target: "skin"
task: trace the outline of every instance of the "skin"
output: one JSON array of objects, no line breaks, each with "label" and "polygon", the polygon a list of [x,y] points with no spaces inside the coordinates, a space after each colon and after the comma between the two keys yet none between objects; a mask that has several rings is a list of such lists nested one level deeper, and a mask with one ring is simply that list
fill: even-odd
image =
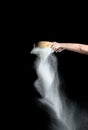
[{"label": "skin", "polygon": [[53,49],[54,49],[55,52],[60,52],[64,50],[66,50],[76,52],[81,54],[85,54],[88,55],[88,45],[81,44],[77,43],[64,43],[52,42],[49,46]]}]

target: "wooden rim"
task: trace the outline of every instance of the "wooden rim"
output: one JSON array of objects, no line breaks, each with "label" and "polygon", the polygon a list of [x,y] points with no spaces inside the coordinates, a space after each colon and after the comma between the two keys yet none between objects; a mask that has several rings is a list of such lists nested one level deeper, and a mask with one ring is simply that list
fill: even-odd
[{"label": "wooden rim", "polygon": [[50,43],[52,42],[46,41],[40,41],[37,43],[37,47],[46,48],[46,47],[50,48]]}]

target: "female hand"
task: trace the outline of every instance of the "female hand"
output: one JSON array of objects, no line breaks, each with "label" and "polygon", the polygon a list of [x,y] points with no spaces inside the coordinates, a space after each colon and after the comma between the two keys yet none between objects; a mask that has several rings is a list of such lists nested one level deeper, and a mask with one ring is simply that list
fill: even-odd
[{"label": "female hand", "polygon": [[62,48],[62,43],[52,42],[50,45],[51,48],[54,49],[55,52],[60,52],[64,50],[63,46]]}]

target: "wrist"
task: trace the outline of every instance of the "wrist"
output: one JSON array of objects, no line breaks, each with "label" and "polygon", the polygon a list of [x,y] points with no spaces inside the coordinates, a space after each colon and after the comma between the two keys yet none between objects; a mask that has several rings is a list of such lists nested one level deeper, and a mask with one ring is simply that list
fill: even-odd
[{"label": "wrist", "polygon": [[61,43],[61,48],[66,49],[66,44],[65,43]]}]

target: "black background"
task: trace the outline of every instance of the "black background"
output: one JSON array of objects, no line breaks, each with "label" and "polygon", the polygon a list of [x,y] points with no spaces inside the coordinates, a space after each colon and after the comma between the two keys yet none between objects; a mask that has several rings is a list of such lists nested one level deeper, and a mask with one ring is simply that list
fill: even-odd
[{"label": "black background", "polygon": [[[33,83],[37,77],[37,76],[33,67],[33,63],[34,63],[36,57],[35,56],[30,54],[30,50],[31,51],[33,47],[33,43],[35,43],[42,40],[54,41],[61,42],[74,42],[84,44],[88,44],[88,37],[87,32],[83,29],[86,27],[79,29],[81,28],[77,26],[77,28],[72,27],[60,26],[54,27],[54,29],[48,26],[48,30],[47,27],[45,29],[40,27],[41,29],[38,28],[38,26],[32,26],[32,30],[28,25],[28,23],[27,22],[25,26],[24,43],[24,60],[23,58],[24,66],[24,82],[23,91],[24,89],[23,96],[24,107],[25,119],[25,123],[26,121],[25,127],[29,128],[32,127],[31,130],[37,128],[35,129],[41,130],[39,129],[45,130],[47,129],[48,117],[45,111],[38,106],[35,100],[39,95],[36,91],[33,85]],[[55,54],[58,60],[59,65],[58,67],[58,71],[59,69],[60,73],[65,85],[64,84],[63,89],[66,95],[71,101],[75,102],[82,108],[88,108],[88,63],[88,55],[85,55],[65,50],[63,52]]]},{"label": "black background", "polygon": [[[33,85],[34,82],[37,77],[37,76],[34,69],[33,68],[33,64],[35,60],[35,56],[30,54],[30,50],[31,51],[33,47],[33,43],[43,40],[62,42],[72,42],[84,44],[88,44],[88,23],[87,16],[86,11],[87,13],[87,7],[83,5],[83,1],[81,7],[79,2],[78,5],[76,1],[75,6],[72,2],[70,6],[67,2],[61,5],[57,3],[57,6],[53,1],[53,6],[50,6],[52,2],[46,3],[42,2],[41,4],[33,1],[33,5],[31,7],[31,4],[27,3],[23,6],[19,5],[23,8],[22,9],[21,11],[20,9],[19,18],[21,13],[22,15],[22,19],[19,25],[21,25],[22,37],[22,42],[24,47],[24,51],[23,60],[24,66],[23,70],[24,74],[24,85],[22,85],[22,90],[23,90],[21,99],[23,104],[22,109],[23,107],[22,116],[24,112],[24,120],[22,125],[22,127],[24,123],[25,129],[29,129],[34,130],[36,129],[41,130],[47,130],[47,124],[49,124],[49,120],[48,115],[45,111],[46,107],[39,105],[35,101],[37,97],[41,97],[40,96],[36,91]],[[72,102],[76,102],[81,108],[88,108],[88,59],[88,55],[85,55],[72,52],[66,50],[60,53],[56,54],[55,54],[58,60],[59,65],[58,69],[63,80],[61,80],[63,84],[62,83],[62,87],[67,98],[68,97]]]}]

